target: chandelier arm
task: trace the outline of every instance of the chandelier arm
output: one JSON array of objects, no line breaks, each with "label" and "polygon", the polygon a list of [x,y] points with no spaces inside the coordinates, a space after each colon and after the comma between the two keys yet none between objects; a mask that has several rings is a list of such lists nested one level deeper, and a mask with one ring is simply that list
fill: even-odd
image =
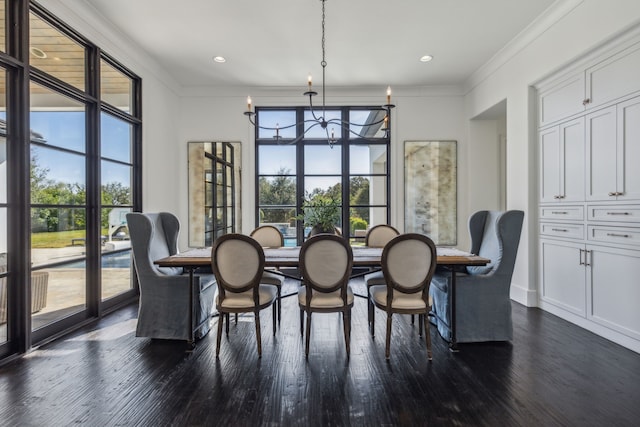
[{"label": "chandelier arm", "polygon": [[[354,123],[349,122],[338,119],[332,119],[327,122],[329,124],[339,124],[342,128],[346,130],[350,133],[365,141],[375,142],[379,141],[375,138],[364,137],[350,128],[352,126],[368,127],[377,124],[384,122],[384,119],[380,120],[376,122],[373,122],[367,125],[361,125]],[[390,130],[387,128],[382,128],[383,132],[387,132]]]},{"label": "chandelier arm", "polygon": [[340,123],[344,125],[356,126],[363,127],[368,127],[383,123],[385,120],[384,116],[382,119],[369,123],[363,123],[363,124],[352,122],[348,122],[348,121],[335,118],[328,121],[326,122],[329,124]]},{"label": "chandelier arm", "polygon": [[[310,111],[314,121],[319,121],[319,120],[324,118],[324,115],[322,116],[317,116],[312,102],[312,95],[309,95],[309,103],[310,107],[309,111]],[[324,110],[323,113],[324,114]]]}]

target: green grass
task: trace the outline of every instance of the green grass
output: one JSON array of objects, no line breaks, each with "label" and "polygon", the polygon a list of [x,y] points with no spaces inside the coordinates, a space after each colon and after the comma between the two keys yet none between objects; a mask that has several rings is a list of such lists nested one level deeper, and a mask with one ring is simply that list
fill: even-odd
[{"label": "green grass", "polygon": [[32,233],[31,237],[31,248],[59,248],[71,246],[72,239],[77,238],[86,238],[86,230],[75,230],[71,231],[51,232]]}]

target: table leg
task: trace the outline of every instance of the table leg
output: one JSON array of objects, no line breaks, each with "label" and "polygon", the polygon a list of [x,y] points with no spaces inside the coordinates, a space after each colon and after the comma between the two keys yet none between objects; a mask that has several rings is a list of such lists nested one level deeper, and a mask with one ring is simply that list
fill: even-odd
[{"label": "table leg", "polygon": [[194,325],[194,318],[193,314],[194,310],[194,273],[195,267],[188,267],[189,275],[189,324],[190,326],[188,343],[187,348],[187,352],[191,352],[195,348]]},{"label": "table leg", "polygon": [[449,347],[451,352],[458,352],[456,330],[456,269],[452,265],[451,270],[451,288],[449,293],[450,301],[449,300],[450,316],[451,338],[450,340]]}]

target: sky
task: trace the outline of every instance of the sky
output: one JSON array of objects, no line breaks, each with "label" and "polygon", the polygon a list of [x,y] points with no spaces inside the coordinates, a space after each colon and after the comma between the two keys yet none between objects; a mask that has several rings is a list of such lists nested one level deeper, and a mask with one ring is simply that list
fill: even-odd
[{"label": "sky", "polygon": [[[41,168],[49,170],[47,177],[57,182],[85,184],[85,164],[85,113],[81,111],[32,111],[30,116],[32,132],[39,134],[47,143],[43,146],[32,145],[32,156],[36,155],[37,163]],[[130,125],[118,120],[102,112],[101,117],[101,157],[131,163],[131,132]],[[102,183],[120,182],[127,187],[131,185],[131,167],[107,160],[102,160]],[[47,148],[46,146],[57,147],[75,151],[78,154]]]}]

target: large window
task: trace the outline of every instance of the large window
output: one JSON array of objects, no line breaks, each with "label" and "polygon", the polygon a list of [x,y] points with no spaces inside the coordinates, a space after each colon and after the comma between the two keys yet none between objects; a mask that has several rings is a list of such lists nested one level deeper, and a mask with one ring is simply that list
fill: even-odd
[{"label": "large window", "polygon": [[[58,20],[40,6],[27,0],[0,1],[0,145],[0,357],[23,351],[29,347],[136,297],[132,272],[131,252],[124,215],[129,211],[141,209],[140,177],[141,143],[140,79],[81,35]],[[28,44],[14,43],[18,40],[28,40]]]},{"label": "large window", "polygon": [[[325,112],[325,120],[336,119],[355,124],[349,127],[330,124],[326,129],[309,121],[312,117],[309,110],[302,108],[264,108],[256,108],[256,120],[260,126],[273,128],[278,127],[278,131],[256,128],[257,209],[256,216],[256,225],[271,224],[282,230],[287,245],[300,244],[309,233],[312,225],[306,221],[302,208],[321,210],[321,206],[336,206],[339,212],[333,224],[353,242],[362,241],[367,229],[375,225],[389,223],[389,202],[388,198],[389,178],[389,135],[379,126],[366,126],[366,123],[376,122],[385,116],[381,108],[351,107],[333,107]],[[304,122],[304,126],[285,127],[289,124]]]}]

